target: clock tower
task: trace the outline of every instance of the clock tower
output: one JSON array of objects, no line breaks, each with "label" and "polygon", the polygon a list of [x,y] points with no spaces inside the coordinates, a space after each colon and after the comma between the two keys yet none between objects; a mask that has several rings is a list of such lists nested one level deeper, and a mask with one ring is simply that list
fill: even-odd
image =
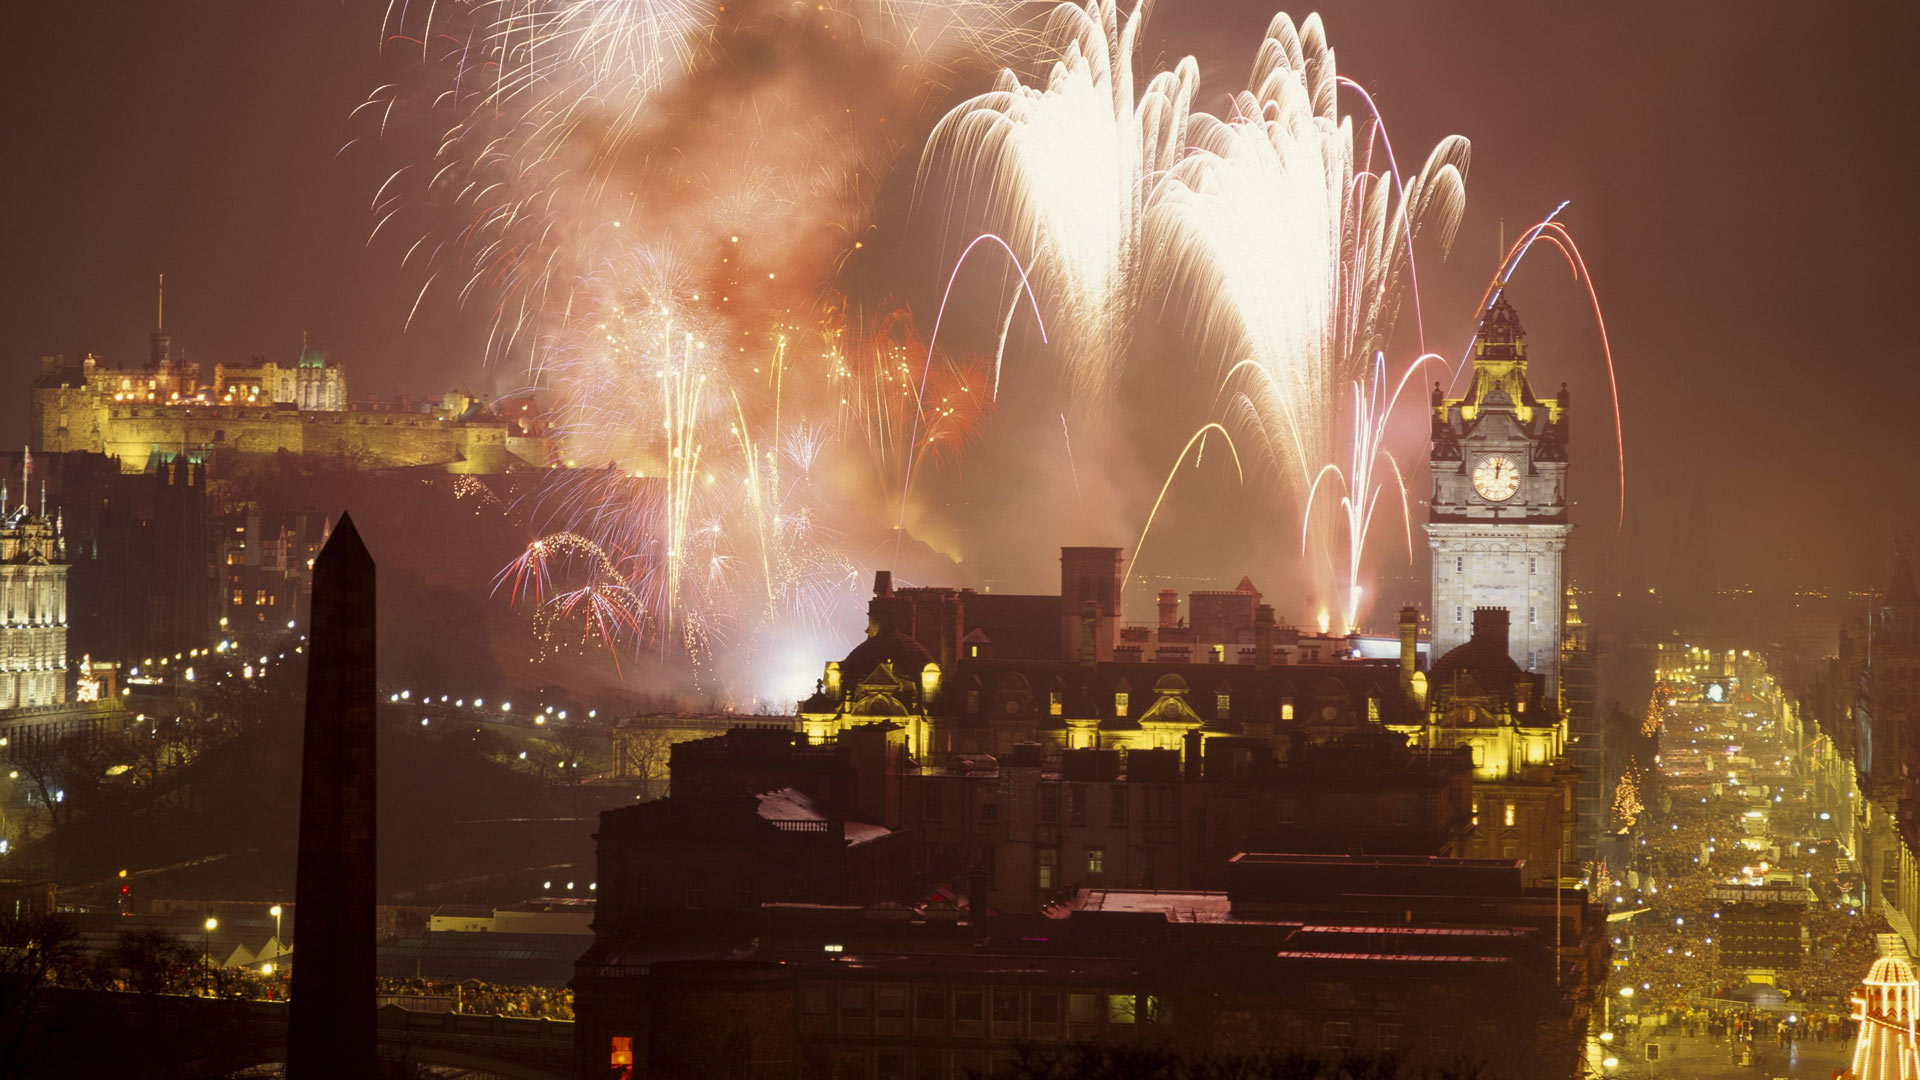
[{"label": "clock tower", "polygon": [[1546,677],[1548,694],[1557,696],[1562,636],[1565,544],[1571,529],[1565,488],[1568,398],[1564,383],[1555,399],[1539,401],[1528,382],[1524,335],[1517,315],[1501,289],[1479,320],[1470,384],[1464,398],[1448,399],[1434,386],[1430,464],[1432,484],[1427,531],[1432,555],[1432,657],[1441,657],[1472,638],[1475,609],[1504,608],[1508,614],[1508,652],[1518,666]]}]

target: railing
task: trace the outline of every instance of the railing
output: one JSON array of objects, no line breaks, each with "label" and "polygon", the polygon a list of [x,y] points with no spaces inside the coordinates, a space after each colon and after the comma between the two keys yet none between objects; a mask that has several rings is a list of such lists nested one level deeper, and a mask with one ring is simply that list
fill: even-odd
[{"label": "railing", "polygon": [[829,822],[823,820],[803,819],[765,819],[777,829],[784,832],[799,833],[816,833],[825,834],[831,831]]}]

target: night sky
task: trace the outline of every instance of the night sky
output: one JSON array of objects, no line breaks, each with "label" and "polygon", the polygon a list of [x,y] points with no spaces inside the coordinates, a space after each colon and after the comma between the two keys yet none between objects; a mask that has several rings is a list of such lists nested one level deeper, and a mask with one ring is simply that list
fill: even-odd
[{"label": "night sky", "polygon": [[[1444,353],[1460,350],[1504,220],[1509,236],[1561,200],[1600,289],[1617,362],[1628,454],[1629,514],[1657,580],[1697,487],[1711,519],[1721,582],[1879,584],[1894,529],[1920,527],[1920,406],[1909,260],[1917,247],[1911,50],[1920,28],[1916,5],[1332,3],[1321,6],[1342,70],[1373,90],[1405,165],[1449,132],[1473,140],[1467,217],[1450,262],[1421,265],[1429,336]],[[368,128],[348,116],[401,62],[378,51],[382,4],[350,0],[206,0],[167,5],[73,0],[12,11],[4,101],[10,102],[5,287],[0,292],[1,442],[24,440],[27,384],[42,353],[88,353],[137,363],[153,318],[153,275],[168,274],[167,321],[177,347],[200,359],[292,358],[303,331],[347,366],[355,393],[436,393],[457,384],[504,391],[522,375],[482,364],[483,320],[430,298],[409,331],[402,327],[420,284],[390,244],[367,245],[370,198],[391,165],[390,149],[354,143]],[[1613,538],[1612,451],[1598,343],[1585,299],[1550,252],[1536,250],[1510,293],[1528,328],[1536,388],[1572,384],[1579,520],[1588,558]],[[1148,33],[1165,58],[1192,51],[1209,74],[1204,108],[1241,80],[1272,2],[1163,0]],[[1402,445],[1419,445],[1417,408]]]}]

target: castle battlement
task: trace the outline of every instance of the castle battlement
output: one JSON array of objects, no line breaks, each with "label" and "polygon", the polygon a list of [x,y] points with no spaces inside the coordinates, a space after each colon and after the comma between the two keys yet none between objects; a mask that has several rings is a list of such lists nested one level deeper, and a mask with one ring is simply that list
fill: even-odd
[{"label": "castle battlement", "polygon": [[525,422],[499,414],[486,400],[461,392],[421,401],[347,400],[344,369],[309,349],[295,366],[263,362],[243,367],[190,363],[167,355],[143,369],[109,368],[90,356],[73,365],[61,357],[43,357],[43,372],[33,391],[31,429],[35,449],[47,452],[89,451],[118,458],[125,473],[143,472],[154,459],[186,454],[272,455],[282,453],[327,457],[365,468],[442,466],[449,472],[490,474],[516,467],[548,467],[552,454],[548,439]]}]

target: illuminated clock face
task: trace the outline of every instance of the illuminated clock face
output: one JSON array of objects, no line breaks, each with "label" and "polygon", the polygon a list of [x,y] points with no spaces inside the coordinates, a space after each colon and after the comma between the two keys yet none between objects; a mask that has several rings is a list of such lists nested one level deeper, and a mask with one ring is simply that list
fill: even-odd
[{"label": "illuminated clock face", "polygon": [[1475,491],[1482,497],[1493,502],[1504,502],[1517,492],[1520,482],[1520,470],[1513,458],[1503,454],[1494,454],[1480,459],[1473,469],[1472,482]]}]

